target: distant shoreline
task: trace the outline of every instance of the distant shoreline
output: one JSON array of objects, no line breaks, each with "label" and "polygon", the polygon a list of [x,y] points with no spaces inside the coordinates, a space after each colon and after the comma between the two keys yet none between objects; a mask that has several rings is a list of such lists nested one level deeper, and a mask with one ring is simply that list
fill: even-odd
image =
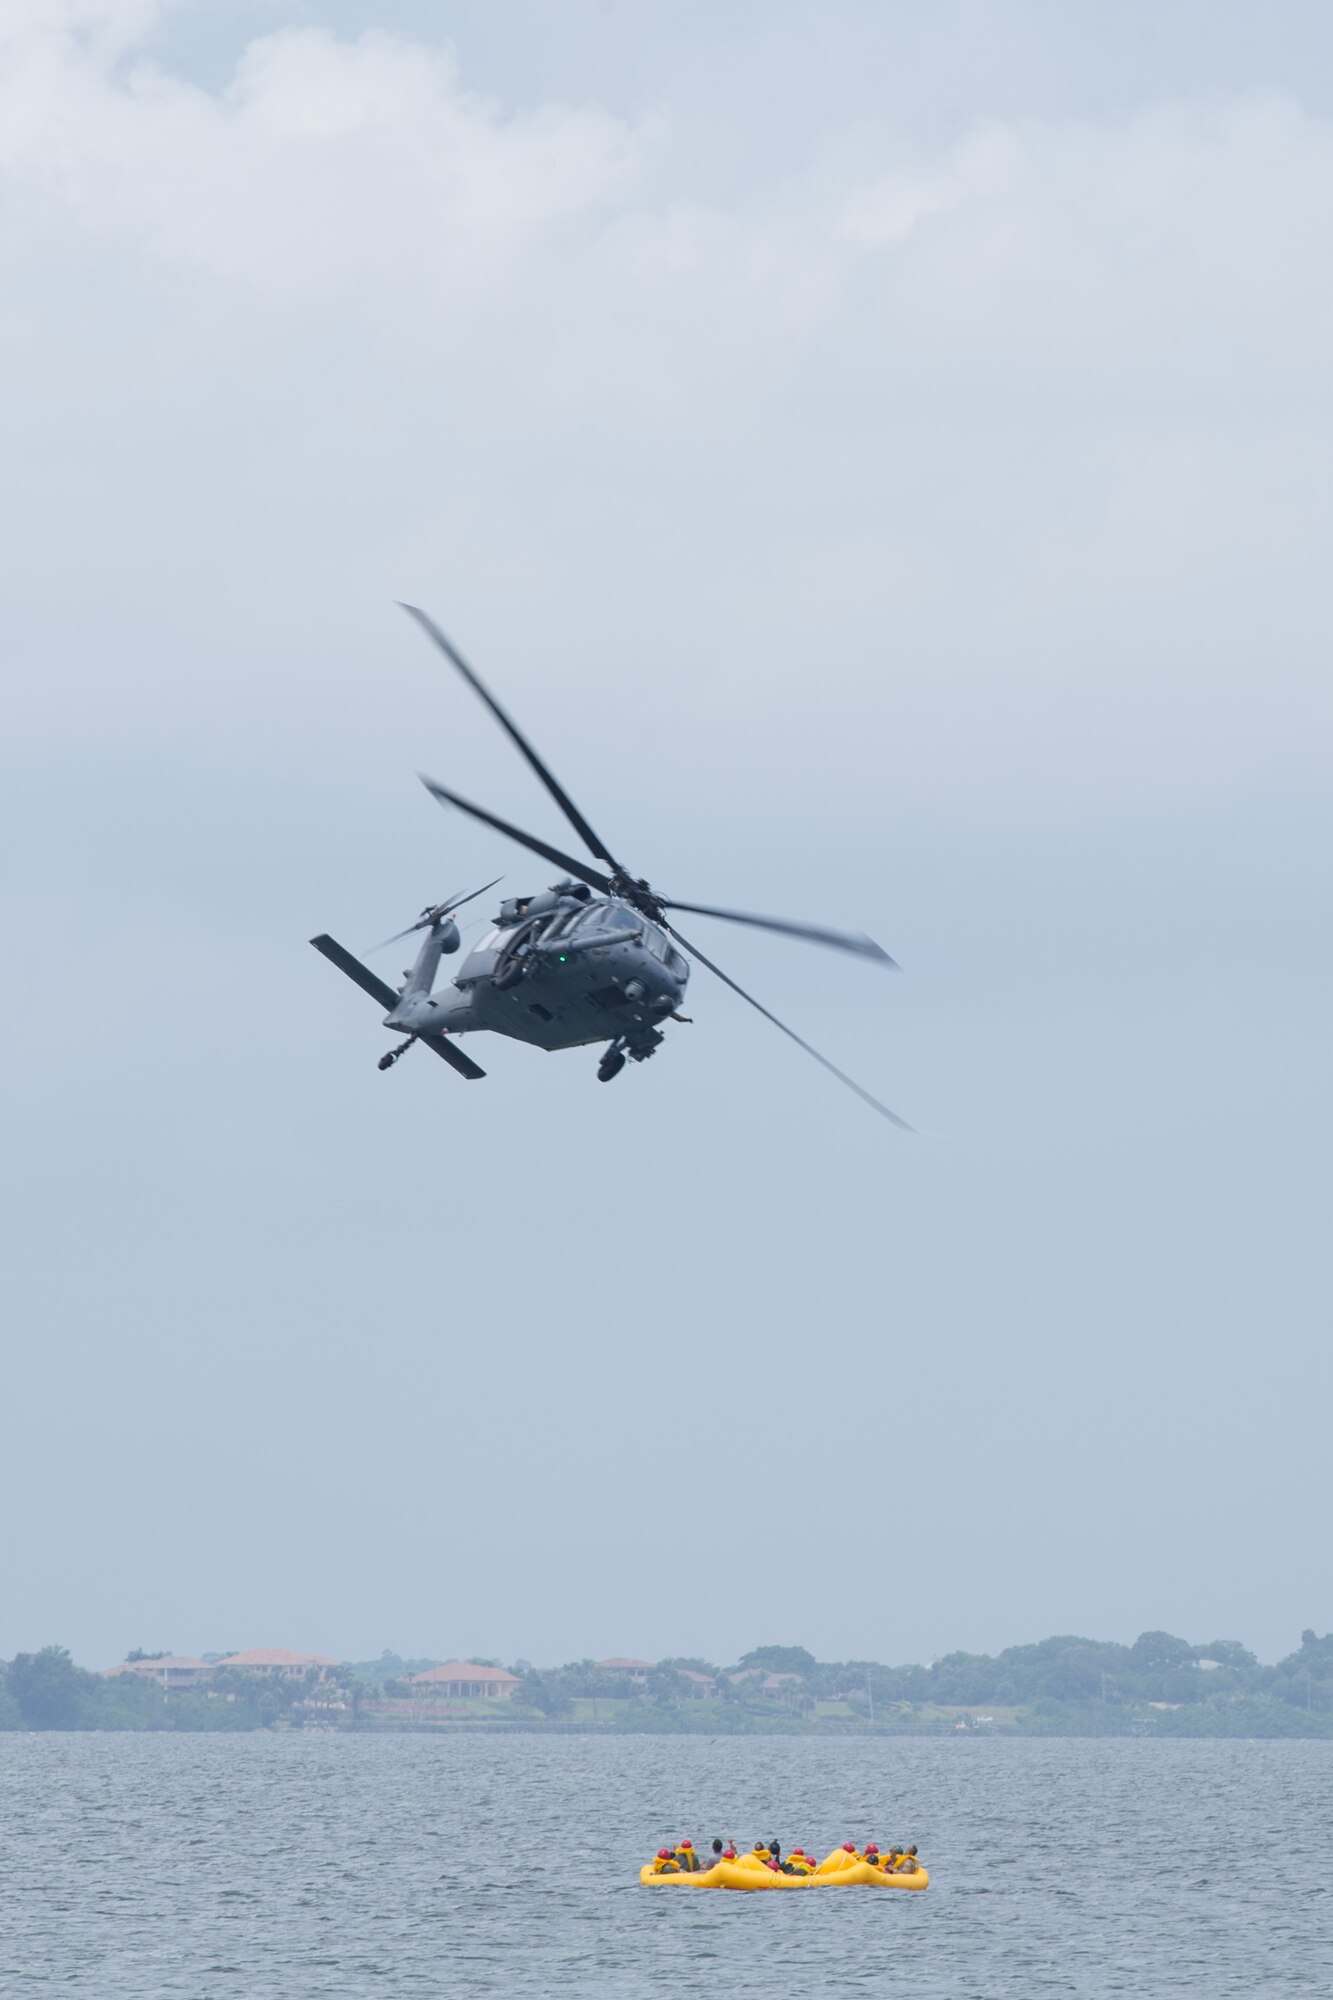
[{"label": "distant shoreline", "polygon": [[714,1740],[796,1738],[828,1741],[1068,1741],[1135,1742],[1236,1741],[1309,1742],[1333,1740],[1333,1726],[1316,1718],[1312,1727],[1176,1727],[1159,1723],[1115,1729],[1064,1726],[1055,1718],[1033,1727],[972,1725],[963,1731],[954,1727],[866,1725],[840,1731],[806,1723],[785,1726],[775,1721],[734,1727],[716,1717],[708,1725],[668,1724],[646,1727],[547,1720],[529,1716],[510,1719],[462,1718],[439,1722],[380,1724],[358,1720],[338,1723],[281,1721],[232,1724],[169,1720],[122,1725],[96,1721],[41,1726],[7,1725],[0,1736],[65,1735],[224,1735],[237,1736],[311,1734],[364,1738],[464,1736],[621,1738],[643,1737]]},{"label": "distant shoreline", "polygon": [[1118,1728],[1095,1728],[1050,1718],[1030,1726],[970,1724],[963,1730],[954,1725],[863,1725],[840,1729],[814,1724],[783,1725],[775,1721],[736,1726],[711,1716],[706,1722],[645,1726],[548,1721],[527,1716],[510,1721],[460,1718],[448,1722],[384,1725],[360,1723],[339,1733],[363,1735],[561,1735],[591,1737],[647,1736],[715,1739],[719,1737],[795,1737],[839,1741],[898,1740],[1041,1740],[1156,1741],[1219,1740],[1308,1741],[1333,1740],[1333,1722],[1314,1717],[1314,1726],[1173,1727],[1156,1719]]},{"label": "distant shoreline", "polygon": [[1265,1666],[1238,1641],[1218,1639],[1197,1646],[1163,1631],[1143,1633],[1131,1646],[1076,1637],[1052,1638],[990,1656],[954,1653],[925,1665],[889,1667],[876,1662],[821,1662],[800,1646],[759,1646],[725,1670],[697,1657],[651,1661],[623,1656],[538,1669],[523,1661],[405,1659],[391,1652],[358,1664],[274,1647],[200,1658],[139,1650],[101,1673],[86,1672],[56,1645],[0,1663],[0,1731],[125,1731],[203,1733],[308,1730],[369,1734],[533,1734],[691,1736],[797,1736],[836,1740],[945,1737],[1317,1740],[1333,1738],[1333,1635],[1304,1631],[1297,1652]]}]

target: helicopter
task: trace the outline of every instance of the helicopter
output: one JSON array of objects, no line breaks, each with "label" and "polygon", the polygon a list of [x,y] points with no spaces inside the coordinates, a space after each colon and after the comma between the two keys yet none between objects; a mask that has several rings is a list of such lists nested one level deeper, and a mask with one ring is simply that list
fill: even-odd
[{"label": "helicopter", "polygon": [[886,951],[864,934],[678,900],[661,894],[618,861],[499,702],[439,627],[417,606],[402,607],[496,718],[600,867],[566,854],[421,773],[421,783],[442,806],[461,811],[543,858],[563,874],[547,889],[503,900],[491,925],[467,953],[449,985],[435,990],[440,961],[462,948],[456,912],[495,887],[499,879],[429,907],[384,946],[424,933],[415,961],[395,990],[327,933],[309,943],[384,1009],[383,1026],[405,1038],[377,1062],[386,1072],[417,1044],[428,1048],[466,1080],[479,1080],[486,1074],[454,1039],[468,1033],[492,1032],[550,1051],[604,1044],[596,1076],[609,1082],[630,1062],[643,1063],[662,1045],[668,1022],[689,1023],[682,1011],[693,959],[723,982],[875,1111],[907,1132],[913,1128],[795,1032],[681,934],[667,913],[701,915],[809,941],[897,969]]}]

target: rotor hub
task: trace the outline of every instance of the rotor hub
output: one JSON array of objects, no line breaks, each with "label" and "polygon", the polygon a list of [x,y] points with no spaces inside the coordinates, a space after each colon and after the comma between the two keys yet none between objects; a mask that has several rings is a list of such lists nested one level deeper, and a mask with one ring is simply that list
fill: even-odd
[{"label": "rotor hub", "polygon": [[617,869],[612,875],[610,885],[612,893],[638,910],[652,921],[661,923],[665,920],[666,906],[644,878],[631,878],[623,869]]}]

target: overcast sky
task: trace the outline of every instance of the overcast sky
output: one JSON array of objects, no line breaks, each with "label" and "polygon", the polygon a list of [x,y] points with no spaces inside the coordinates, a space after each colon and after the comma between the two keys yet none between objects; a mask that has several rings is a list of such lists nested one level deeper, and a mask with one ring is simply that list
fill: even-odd
[{"label": "overcast sky", "polygon": [[[1271,1658],[1333,1622],[1329,1564],[1330,447],[1333,443],[1333,13],[1321,4],[649,4],[647,0],[271,1],[11,0],[0,19],[0,380],[5,1221],[0,1654],[53,1641],[102,1666],[136,1645],[192,1651],[275,1643],[332,1654],[735,1655],[764,1641],[897,1661],[1069,1632],[1241,1637]],[[906,968],[901,979],[797,945],[700,923],[704,948],[922,1131],[889,1129],[703,972],[656,1059],[602,1088],[595,1057],[478,1040],[484,1085],[415,1056],[384,1077],[377,1011],[305,943],[325,928],[360,950],[459,884],[542,887],[548,870],[427,798],[420,767],[564,846],[572,836],[489,719],[393,604],[426,604],[513,708],[599,829],[665,891],[868,929]]]}]

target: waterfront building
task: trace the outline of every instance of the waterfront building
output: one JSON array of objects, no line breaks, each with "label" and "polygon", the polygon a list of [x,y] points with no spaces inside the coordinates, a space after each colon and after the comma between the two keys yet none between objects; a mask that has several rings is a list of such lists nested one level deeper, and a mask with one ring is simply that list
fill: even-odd
[{"label": "waterfront building", "polygon": [[283,1648],[256,1648],[225,1657],[216,1663],[219,1668],[237,1669],[258,1675],[277,1677],[306,1674],[312,1670],[318,1670],[321,1678],[325,1669],[341,1664],[336,1660],[323,1656],[300,1654]]},{"label": "waterfront building", "polygon": [[486,1697],[491,1698],[512,1698],[521,1684],[520,1678],[504,1669],[468,1662],[452,1661],[410,1677],[409,1684],[425,1693],[452,1698]]}]

